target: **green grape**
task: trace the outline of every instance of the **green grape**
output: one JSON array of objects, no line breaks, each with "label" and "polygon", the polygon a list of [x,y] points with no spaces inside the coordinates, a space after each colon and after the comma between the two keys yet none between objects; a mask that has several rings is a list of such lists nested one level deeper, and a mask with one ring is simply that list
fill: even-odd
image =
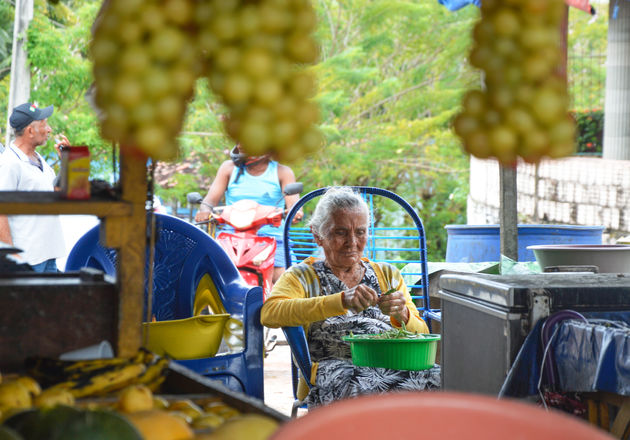
[{"label": "green grape", "polygon": [[463,106],[467,114],[472,115],[479,117],[485,112],[486,106],[486,100],[485,96],[483,92],[479,90],[471,90],[464,95],[463,102]]},{"label": "green grape", "polygon": [[273,68],[273,63],[274,61],[271,54],[266,50],[262,48],[254,48],[250,48],[244,51],[240,60],[240,66],[244,73],[254,78],[263,78],[271,75]]},{"label": "green grape", "polygon": [[476,130],[469,133],[464,137],[464,144],[466,151],[476,157],[484,159],[490,157],[492,154],[492,152],[488,138],[485,132],[481,130]]},{"label": "green grape", "polygon": [[294,142],[297,137],[298,131],[299,129],[295,122],[289,119],[283,119],[281,120],[275,121],[271,127],[271,140],[274,145],[288,145]]},{"label": "green grape", "polygon": [[453,124],[454,130],[460,137],[465,138],[470,134],[479,130],[481,127],[480,121],[474,116],[465,113],[461,113],[454,118]]},{"label": "green grape", "polygon": [[149,55],[140,44],[135,44],[135,45],[127,47],[120,56],[120,67],[122,71],[132,74],[143,74],[149,67],[151,61]]},{"label": "green grape", "polygon": [[242,122],[239,132],[239,136],[243,147],[252,155],[260,155],[265,154],[268,150],[270,139],[270,135],[268,127],[266,124],[253,120],[247,120]]},{"label": "green grape", "polygon": [[185,0],[165,0],[163,4],[164,16],[170,21],[178,25],[185,25],[192,21],[192,16],[194,7],[192,2]]},{"label": "green grape", "polygon": [[510,8],[502,7],[495,12],[492,18],[492,23],[494,26],[495,31],[497,35],[506,37],[516,35],[518,35],[520,31],[520,22],[518,16],[515,11]]},{"label": "green grape", "polygon": [[267,106],[271,106],[281,98],[283,94],[283,88],[281,82],[270,76],[256,82],[253,93],[254,97],[258,103]]},{"label": "green grape", "polygon": [[114,96],[117,102],[121,104],[125,108],[130,109],[140,104],[143,98],[143,91],[142,84],[136,78],[129,76],[122,76],[117,81],[114,90]]},{"label": "green grape", "polygon": [[252,93],[252,84],[248,77],[238,72],[233,72],[226,76],[222,95],[228,104],[241,104],[246,102],[250,97]]}]

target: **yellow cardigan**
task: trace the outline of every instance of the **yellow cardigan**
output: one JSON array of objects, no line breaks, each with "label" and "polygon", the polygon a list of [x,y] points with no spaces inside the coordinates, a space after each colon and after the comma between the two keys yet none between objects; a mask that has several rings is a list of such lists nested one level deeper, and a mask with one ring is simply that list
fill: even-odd
[{"label": "yellow cardigan", "polygon": [[[303,326],[307,333],[310,323],[324,320],[329,317],[346,314],[347,310],[342,306],[342,296],[341,292],[330,295],[319,296],[320,286],[319,280],[312,266],[316,259],[310,256],[303,263],[289,268],[274,285],[271,295],[264,303],[261,312],[261,321],[263,325],[272,328],[287,326]],[[398,290],[402,292],[406,299],[406,304],[411,315],[406,325],[407,330],[420,333],[428,333],[428,328],[415,306],[399,271],[393,266],[387,263],[376,263],[363,259],[371,265],[377,277],[382,291],[387,291],[392,284],[392,280],[398,279]],[[390,318],[393,326],[400,327],[401,325],[396,319]]]}]

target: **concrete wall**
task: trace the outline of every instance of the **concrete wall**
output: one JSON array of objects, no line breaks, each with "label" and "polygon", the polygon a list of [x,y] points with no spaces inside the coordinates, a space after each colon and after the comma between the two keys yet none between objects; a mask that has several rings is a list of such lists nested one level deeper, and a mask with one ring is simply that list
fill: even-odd
[{"label": "concrete wall", "polygon": [[[520,162],[517,171],[517,200],[519,223],[541,224],[602,225],[606,227],[604,238],[605,243],[614,243],[616,239],[622,236],[630,235],[630,161],[622,160],[606,160],[598,158],[573,157],[565,159],[543,161],[537,165]],[[470,168],[470,190],[467,210],[468,224],[499,224],[499,168],[496,160],[481,160],[471,157]]]}]

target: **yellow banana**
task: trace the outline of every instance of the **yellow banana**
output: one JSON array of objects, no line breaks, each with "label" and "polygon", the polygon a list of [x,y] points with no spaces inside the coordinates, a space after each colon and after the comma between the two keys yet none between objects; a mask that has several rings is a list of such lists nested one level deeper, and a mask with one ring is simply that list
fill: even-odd
[{"label": "yellow banana", "polygon": [[150,390],[154,392],[159,389],[160,386],[164,381],[168,372],[168,368],[170,360],[166,357],[162,357],[152,364],[153,365],[148,366],[146,371],[139,377],[138,382],[147,386]]},{"label": "yellow banana", "polygon": [[167,375],[163,375],[158,377],[152,381],[145,384],[144,385],[150,390],[155,393],[160,389],[161,384],[165,381]]},{"label": "yellow banana", "polygon": [[[146,370],[146,365],[142,363],[136,363],[124,367],[117,371],[105,373],[99,378],[98,375],[92,382],[96,391],[92,393],[98,395],[104,395],[119,390],[136,381],[139,376]],[[90,393],[89,386],[87,390],[83,393]]]},{"label": "yellow banana", "polygon": [[39,381],[48,386],[62,382],[75,381],[80,382],[86,380],[91,376],[98,375],[131,363],[141,363],[150,364],[154,362],[156,358],[155,354],[145,349],[141,349],[131,358],[113,358],[71,361],[67,361],[43,357],[32,357],[26,360],[27,371],[35,378]]},{"label": "yellow banana", "polygon": [[30,358],[27,363],[27,371],[36,379],[46,385],[53,385],[60,382],[74,381],[90,375],[98,374],[106,370],[115,368],[129,363],[129,359],[121,358],[101,359],[77,361],[65,361],[49,358]]},{"label": "yellow banana", "polygon": [[52,388],[66,388],[73,394],[75,398],[104,395],[122,388],[135,381],[146,369],[145,363],[130,363],[115,369],[109,369],[103,373],[94,375],[84,380],[76,381],[70,381],[59,384]]}]

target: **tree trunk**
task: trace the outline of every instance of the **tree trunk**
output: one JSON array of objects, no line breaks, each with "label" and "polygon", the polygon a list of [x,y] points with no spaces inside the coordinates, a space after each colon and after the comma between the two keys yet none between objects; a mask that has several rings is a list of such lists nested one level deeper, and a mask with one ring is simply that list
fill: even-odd
[{"label": "tree trunk", "polygon": [[603,159],[630,160],[630,1],[611,1],[609,5],[609,18],[605,105],[603,152]]}]

